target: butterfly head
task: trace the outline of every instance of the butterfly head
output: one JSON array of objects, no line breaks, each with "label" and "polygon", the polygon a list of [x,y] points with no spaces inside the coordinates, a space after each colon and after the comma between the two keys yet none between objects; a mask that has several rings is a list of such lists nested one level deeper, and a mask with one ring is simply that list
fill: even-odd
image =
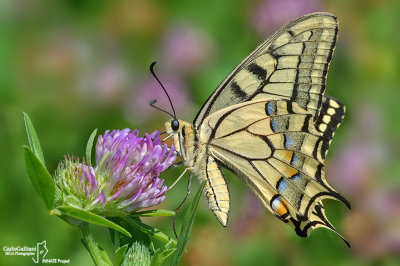
[{"label": "butterfly head", "polygon": [[185,121],[176,119],[177,118],[173,118],[165,123],[166,132],[168,135],[166,139],[171,138],[172,138],[174,143],[175,149],[177,152],[185,158],[186,157],[187,149],[190,149],[192,145],[191,146],[189,142],[193,141],[194,136],[194,132],[193,128],[191,124]]},{"label": "butterfly head", "polygon": [[193,131],[192,126],[192,124],[191,123],[178,119],[174,118],[169,120],[165,123],[166,133],[169,134],[167,135],[172,137],[176,135],[182,135],[182,137],[185,137]]},{"label": "butterfly head", "polygon": [[[174,141],[174,145],[175,143],[178,144],[179,142],[179,140],[182,130],[181,126],[184,122],[175,118],[168,120],[165,124],[166,132],[168,136],[167,135],[166,139],[172,138]],[[176,148],[178,149],[179,148],[179,144]],[[178,141],[178,142],[176,141],[177,139]]]}]

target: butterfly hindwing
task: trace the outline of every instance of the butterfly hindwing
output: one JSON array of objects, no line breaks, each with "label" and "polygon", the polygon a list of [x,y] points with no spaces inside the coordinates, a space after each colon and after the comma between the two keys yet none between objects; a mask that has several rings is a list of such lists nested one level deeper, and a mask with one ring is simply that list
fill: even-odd
[{"label": "butterfly hindwing", "polygon": [[318,115],[325,87],[327,72],[336,42],[338,27],[337,20],[333,15],[326,13],[314,13],[302,17],[284,26],[258,47],[245,59],[241,62],[221,84],[208,99],[194,120],[194,125],[199,126],[207,116],[228,106],[252,100],[265,99],[288,99],[297,103],[303,108],[313,115],[314,121]]},{"label": "butterfly hindwing", "polygon": [[324,166],[321,154],[323,134],[315,129],[311,114],[296,103],[285,100],[259,100],[239,104],[223,109],[210,115],[204,122],[202,132],[210,132],[208,150],[211,157],[234,172],[242,178],[267,208],[279,218],[296,226],[304,226],[311,224],[305,231],[297,227],[296,232],[307,232],[321,222],[322,218],[312,213],[316,211],[316,207],[323,199],[331,198],[343,201],[347,206],[348,202],[329,186],[324,177]]}]

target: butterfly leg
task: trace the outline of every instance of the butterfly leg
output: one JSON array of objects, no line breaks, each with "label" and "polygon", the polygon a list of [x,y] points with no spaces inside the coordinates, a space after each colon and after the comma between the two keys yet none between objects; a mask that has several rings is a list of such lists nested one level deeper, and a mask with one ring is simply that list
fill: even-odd
[{"label": "butterfly leg", "polygon": [[193,172],[191,172],[189,176],[187,188],[187,192],[183,200],[175,211],[175,213],[173,219],[173,230],[176,238],[178,238],[176,231],[175,225],[176,219],[177,214],[180,209],[183,205],[187,198],[190,193],[191,182],[193,174]]},{"label": "butterfly leg", "polygon": [[[174,149],[173,154],[177,156],[181,156],[181,154],[175,150]],[[167,151],[170,152],[171,148],[167,147]],[[169,136],[162,141],[164,141],[172,136]]]},{"label": "butterfly leg", "polygon": [[176,163],[172,165],[167,169],[170,169],[182,166],[184,165],[184,164],[183,160],[182,162],[181,162]]},{"label": "butterfly leg", "polygon": [[167,192],[173,188],[180,180],[185,174],[187,172],[188,168],[186,168],[182,173],[175,181],[163,194],[167,193]]}]

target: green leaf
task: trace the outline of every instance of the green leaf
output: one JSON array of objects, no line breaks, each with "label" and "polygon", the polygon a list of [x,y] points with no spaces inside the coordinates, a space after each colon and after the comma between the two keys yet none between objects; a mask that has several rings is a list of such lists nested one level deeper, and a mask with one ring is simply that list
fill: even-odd
[{"label": "green leaf", "polygon": [[124,234],[130,237],[132,237],[130,233],[126,230],[120,226],[109,220],[103,217],[98,215],[79,208],[74,207],[70,206],[64,206],[56,208],[56,211],[51,214],[53,214],[59,215],[57,216],[65,215],[93,224],[104,226],[111,228]]},{"label": "green leaf", "polygon": [[24,112],[23,113],[25,124],[26,130],[29,142],[31,149],[33,152],[39,159],[42,164],[45,165],[44,157],[43,154],[39,140],[33,125],[28,115]]},{"label": "green leaf", "polygon": [[91,165],[92,161],[91,157],[92,153],[92,150],[94,139],[97,133],[97,129],[95,129],[91,134],[88,141],[86,148],[86,160],[89,165]]},{"label": "green leaf", "polygon": [[169,248],[169,249],[161,251],[158,249],[155,254],[154,254],[151,262],[151,266],[156,266],[163,265],[164,261],[176,251],[176,248]]},{"label": "green leaf", "polygon": [[25,163],[28,175],[36,191],[43,200],[48,210],[52,210],[55,198],[55,185],[54,181],[50,175],[45,167],[37,156],[26,146],[24,146],[24,151]]},{"label": "green leaf", "polygon": [[171,255],[172,255],[176,248],[172,246],[172,242],[170,242],[166,244],[162,249],[160,248],[155,251],[151,261],[151,266],[157,266],[162,265],[167,258]]},{"label": "green leaf", "polygon": [[[130,238],[110,228],[109,229],[110,234],[114,247],[115,250],[124,245],[127,244],[130,246],[136,241],[140,241],[147,244],[148,245],[150,245],[151,241],[149,235],[145,233],[133,226],[129,223],[123,218],[117,217],[108,217],[108,219],[122,227],[130,233],[134,238]],[[136,219],[140,219],[138,218],[133,218]]]},{"label": "green leaf", "polygon": [[123,246],[118,248],[115,252],[115,255],[116,265],[119,266],[122,264],[124,257],[128,248],[128,244],[127,244]]},{"label": "green leaf", "polygon": [[106,155],[105,153],[97,166],[98,169],[101,169],[103,164],[106,159],[110,154],[110,151],[106,153]]},{"label": "green leaf", "polygon": [[140,220],[132,218],[133,217],[126,217],[125,219],[129,224],[152,237],[163,242],[167,243],[171,241],[172,241],[174,245],[176,245],[176,241],[168,236],[157,228],[154,228],[141,222]]},{"label": "green leaf", "polygon": [[205,181],[203,181],[200,186],[192,202],[192,203],[186,213],[184,219],[176,248],[176,250],[172,258],[172,265],[178,265],[179,262],[185,249],[185,247],[189,239],[195,216],[201,195],[205,185]]},{"label": "green leaf", "polygon": [[113,265],[113,264],[111,260],[108,256],[106,251],[98,244],[97,244],[101,258],[102,258],[102,262],[101,266],[106,265],[114,266]]},{"label": "green leaf", "polygon": [[138,212],[133,213],[128,216],[135,217],[145,217],[162,216],[172,216],[176,213],[174,211],[168,210],[156,209],[158,210],[150,210]]},{"label": "green leaf", "polygon": [[[109,228],[109,231],[111,239],[113,243],[114,247],[115,250],[119,249],[121,247],[121,243],[120,238],[121,236],[119,232]],[[131,234],[132,236],[132,233]]]}]

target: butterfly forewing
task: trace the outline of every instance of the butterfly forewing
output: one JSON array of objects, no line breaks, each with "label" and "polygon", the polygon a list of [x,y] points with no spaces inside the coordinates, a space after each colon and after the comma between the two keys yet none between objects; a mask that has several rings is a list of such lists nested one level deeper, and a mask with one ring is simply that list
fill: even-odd
[{"label": "butterfly forewing", "polygon": [[335,47],[338,29],[336,18],[332,15],[327,13],[314,13],[295,20],[283,27],[258,47],[243,61],[231,73],[221,84],[208,99],[194,120],[194,125],[199,126],[207,116],[228,106],[247,101],[262,99],[289,99],[297,103],[312,114],[315,121],[319,111],[324,91],[327,73],[332,54]]}]

